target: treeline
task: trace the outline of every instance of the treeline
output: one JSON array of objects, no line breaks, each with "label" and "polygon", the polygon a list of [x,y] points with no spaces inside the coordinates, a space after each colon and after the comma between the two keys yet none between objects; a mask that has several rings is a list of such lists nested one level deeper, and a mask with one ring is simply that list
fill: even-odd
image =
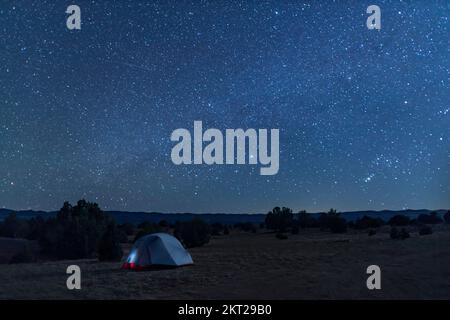
[{"label": "treeline", "polygon": [[319,228],[322,230],[328,230],[334,233],[343,233],[347,232],[348,222],[336,210],[332,209],[326,213],[321,213],[317,215],[310,214],[305,211],[301,211],[296,214],[293,213],[292,209],[285,207],[276,207],[271,211],[267,213],[265,220],[265,228],[276,231],[279,234],[289,231],[293,234],[298,234],[300,229],[311,228]]},{"label": "treeline", "polygon": [[[40,255],[50,259],[80,259],[97,257],[100,261],[110,261],[119,260],[122,256],[122,250],[120,244],[120,240],[124,235],[111,217],[103,212],[96,203],[91,203],[81,199],[74,207],[66,201],[55,217],[46,219],[38,216],[29,220],[19,219],[15,213],[10,214],[0,225],[0,236],[12,238],[22,238],[37,241],[40,248]],[[28,257],[24,256],[22,262],[27,262]]]},{"label": "treeline", "polygon": [[435,211],[428,214],[420,214],[415,220],[405,215],[395,215],[386,222],[383,219],[370,217],[366,215],[354,221],[348,221],[338,212],[334,209],[330,209],[327,213],[312,214],[302,211],[294,214],[292,209],[285,207],[276,207],[267,214],[265,220],[265,227],[276,232],[276,236],[282,240],[288,237],[284,235],[287,231],[297,235],[301,229],[310,228],[317,228],[323,231],[329,231],[333,233],[346,233],[349,228],[359,230],[369,230],[369,235],[375,235],[377,229],[385,225],[391,226],[391,237],[394,239],[404,239],[410,237],[406,228],[397,229],[398,227],[415,226],[419,227],[419,234],[424,235],[433,233],[430,225],[444,223],[450,224],[450,211],[444,214],[442,219]]},{"label": "treeline", "polygon": [[[158,232],[171,233],[180,240],[185,247],[190,248],[202,246],[208,243],[212,236],[227,235],[231,232],[243,232],[256,233],[260,230],[270,230],[275,232],[277,239],[287,239],[287,233],[298,234],[301,229],[312,228],[334,233],[346,233],[348,229],[367,230],[369,235],[374,235],[380,227],[387,225],[391,226],[390,236],[394,239],[405,239],[409,237],[408,226],[416,226],[422,236],[433,233],[432,225],[443,223],[450,224],[450,210],[442,218],[435,212],[420,215],[415,219],[402,215],[396,215],[386,222],[379,218],[365,216],[355,221],[347,221],[340,213],[333,209],[325,213],[313,214],[302,211],[295,213],[288,207],[276,207],[267,214],[263,223],[259,224],[244,222],[231,225],[216,223],[209,224],[199,218],[184,222],[178,222],[171,224],[164,220],[158,223],[144,222],[136,226],[130,223],[117,224],[113,218],[101,210],[97,204],[81,200],[74,207],[66,201],[55,217],[44,219],[38,216],[29,220],[21,219],[14,213],[10,214],[0,225],[0,237],[27,239],[38,243],[40,249],[39,256],[45,260],[78,259],[97,258],[101,261],[116,261],[122,258],[122,243],[133,243],[143,236]],[[36,260],[29,249],[12,258],[14,262],[30,262]]]},{"label": "treeline", "polygon": [[174,236],[187,248],[199,247],[209,242],[214,229],[214,225],[212,226],[200,219],[197,218],[190,221],[180,222],[171,225],[166,220],[162,220],[158,223],[144,222],[138,225],[136,234],[135,234],[133,242],[137,241],[141,237],[149,234],[161,232],[170,233],[172,231]]},{"label": "treeline", "polygon": [[[185,246],[189,248],[201,246],[209,242],[211,235],[226,234],[230,233],[227,225],[215,224],[209,225],[200,219],[184,222],[178,222],[172,226],[162,219],[158,224],[145,222],[137,226],[130,223],[118,224],[112,217],[101,210],[98,204],[80,200],[74,207],[67,201],[54,217],[45,219],[39,216],[28,220],[19,218],[14,212],[9,215],[0,224],[0,237],[26,239],[38,243],[40,257],[45,260],[52,260],[97,258],[101,261],[118,261],[123,257],[122,244],[134,242],[141,237],[148,234],[159,232],[173,233]],[[36,260],[36,256],[29,247],[11,260],[14,262],[31,262]]]}]

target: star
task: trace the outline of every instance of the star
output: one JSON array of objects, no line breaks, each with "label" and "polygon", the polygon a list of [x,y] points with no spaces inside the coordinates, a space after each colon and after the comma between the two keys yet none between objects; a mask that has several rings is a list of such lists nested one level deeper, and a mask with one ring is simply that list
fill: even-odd
[{"label": "star", "polygon": [[[382,3],[382,29],[378,33],[364,27],[368,14],[362,6],[325,2],[294,5],[273,0],[255,3],[206,1],[187,3],[153,3],[138,0],[111,5],[97,1],[81,3],[82,31],[68,32],[53,1],[43,0],[27,6],[1,5],[0,93],[0,206],[13,209],[56,210],[67,200],[75,202],[82,197],[95,201],[103,208],[137,211],[261,213],[279,204],[315,212],[337,207],[339,211],[409,207],[450,208],[450,187],[444,178],[450,176],[448,126],[450,92],[445,77],[450,81],[448,65],[448,9],[445,3],[419,3],[412,9],[399,2]],[[244,165],[179,166],[172,163],[170,157],[173,145],[169,137],[176,128],[188,128],[197,120],[222,131],[235,128],[280,129],[280,164],[278,174],[261,178],[254,166]]]}]

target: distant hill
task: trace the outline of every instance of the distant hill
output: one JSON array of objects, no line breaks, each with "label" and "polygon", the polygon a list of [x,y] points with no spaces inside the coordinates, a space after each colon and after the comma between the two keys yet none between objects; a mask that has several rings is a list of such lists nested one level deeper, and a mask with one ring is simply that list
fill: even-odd
[{"label": "distant hill", "polygon": [[[182,213],[134,212],[118,211],[107,211],[119,223],[130,222],[128,223],[138,224],[145,221],[156,222],[163,220],[173,224],[177,221],[187,221],[197,217],[202,219],[209,223],[213,223],[217,222],[225,224],[233,224],[243,222],[259,223],[264,222],[265,214],[236,214],[224,213],[204,214]],[[432,211],[436,211],[439,215],[443,215],[448,210],[434,210],[421,209],[417,210],[402,210],[396,211],[392,210],[374,211],[361,211],[343,212],[342,216],[349,221],[353,221],[366,215],[372,217],[378,217],[386,221],[392,217],[399,214],[406,215],[413,219],[422,214],[426,214]],[[51,212],[27,210],[17,212],[18,217],[25,219],[30,219],[34,217],[41,216],[45,218],[51,217],[56,215],[57,211]],[[10,214],[14,210],[6,209],[0,209],[0,221],[3,221],[6,216]]]},{"label": "distant hill", "polygon": [[17,213],[18,217],[22,218],[23,219],[30,219],[34,217],[41,216],[44,218],[55,216],[57,212],[56,211],[52,212],[41,211],[27,210],[16,211],[9,209],[0,209],[0,221],[3,221],[5,217],[7,217],[10,213],[15,212]]},{"label": "distant hill", "polygon": [[[138,224],[145,221],[153,222],[157,223],[162,220],[165,220],[170,223],[174,223],[178,221],[189,221],[196,217],[198,217],[209,223],[219,222],[225,224],[232,224],[242,222],[246,222],[259,223],[264,221],[264,214],[223,214],[225,213],[207,214],[179,213],[138,212],[116,211],[105,211],[109,214],[114,217],[118,223],[130,222],[128,223]],[[51,212],[26,210],[24,211],[16,211],[18,217],[25,219],[30,219],[34,217],[41,216],[44,218],[54,217],[58,211]],[[15,210],[6,209],[0,209],[0,221],[2,221],[11,213]]]},{"label": "distant hill", "polygon": [[372,210],[366,211],[360,211],[344,212],[342,213],[343,217],[349,221],[353,221],[359,219],[365,215],[371,217],[384,219],[382,220],[387,221],[391,218],[396,215],[405,215],[413,219],[417,218],[421,214],[428,214],[434,211],[440,216],[444,215],[448,210],[442,209],[436,210],[420,209],[416,210],[410,209],[405,210],[393,210],[371,211]]}]

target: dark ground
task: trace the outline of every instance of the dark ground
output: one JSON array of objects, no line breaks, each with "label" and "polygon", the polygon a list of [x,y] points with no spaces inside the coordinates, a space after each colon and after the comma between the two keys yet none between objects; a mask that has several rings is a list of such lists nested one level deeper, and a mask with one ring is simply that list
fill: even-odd
[{"label": "dark ground", "polygon": [[[7,299],[296,299],[450,299],[450,230],[442,230],[427,236],[419,236],[415,231],[408,240],[391,240],[387,228],[370,238],[366,233],[357,233],[338,235],[311,230],[301,231],[300,235],[290,236],[288,240],[277,240],[273,234],[232,233],[228,236],[215,237],[205,247],[189,249],[196,265],[175,269],[140,272],[120,270],[121,263],[100,263],[94,260],[66,261],[8,265],[0,265],[0,299]],[[82,272],[82,291],[69,291],[66,287],[66,267],[71,264],[80,265]],[[369,291],[366,287],[366,267],[372,264],[380,265],[382,272],[382,291]]]}]

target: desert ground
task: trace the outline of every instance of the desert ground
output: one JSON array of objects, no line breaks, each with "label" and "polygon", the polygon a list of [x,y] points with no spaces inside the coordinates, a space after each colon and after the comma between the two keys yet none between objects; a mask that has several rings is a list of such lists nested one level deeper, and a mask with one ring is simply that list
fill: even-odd
[{"label": "desert ground", "polygon": [[[420,236],[414,231],[407,240],[391,240],[387,229],[369,237],[365,231],[338,235],[316,230],[301,230],[299,235],[290,235],[288,240],[277,240],[272,232],[247,233],[233,232],[229,235],[213,237],[208,245],[189,250],[195,262],[193,266],[172,269],[137,272],[120,269],[121,263],[100,263],[94,260],[66,261],[0,265],[0,299],[450,299],[450,230],[435,231],[432,235]],[[69,291],[66,287],[66,267],[72,264],[80,265],[82,272],[82,290]],[[382,274],[382,290],[369,291],[366,286],[366,267],[373,264],[380,265]]]}]

